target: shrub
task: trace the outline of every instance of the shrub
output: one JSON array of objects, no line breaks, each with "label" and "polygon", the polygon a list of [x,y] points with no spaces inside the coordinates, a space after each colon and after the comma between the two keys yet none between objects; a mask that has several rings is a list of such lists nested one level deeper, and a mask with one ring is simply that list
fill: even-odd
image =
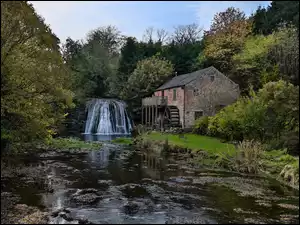
[{"label": "shrub", "polygon": [[[299,88],[281,80],[277,82],[268,82],[263,88],[259,90],[257,94],[250,90],[250,97],[243,97],[233,104],[224,108],[213,117],[208,118],[207,135],[216,136],[231,141],[233,140],[242,141],[243,139],[254,140],[268,145],[268,149],[273,149],[288,148],[290,153],[297,154],[299,150]],[[205,121],[197,121],[195,128],[201,128],[205,127]]]},{"label": "shrub", "polygon": [[208,130],[209,117],[208,116],[204,116],[200,118],[201,119],[196,120],[193,131],[193,133],[201,134],[203,135],[207,134]]},{"label": "shrub", "polygon": [[233,166],[237,171],[249,173],[258,173],[261,168],[261,161],[260,161],[262,154],[264,150],[263,146],[258,142],[253,141],[255,140],[247,141],[248,140],[241,142],[240,142],[238,146],[238,150],[236,156],[234,157],[234,161]]}]

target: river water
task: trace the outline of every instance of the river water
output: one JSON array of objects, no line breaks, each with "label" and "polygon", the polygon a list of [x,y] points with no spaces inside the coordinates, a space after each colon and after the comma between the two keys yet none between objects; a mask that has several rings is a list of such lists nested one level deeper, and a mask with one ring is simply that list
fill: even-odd
[{"label": "river water", "polygon": [[27,166],[34,169],[43,168],[47,177],[45,179],[52,190],[46,190],[42,187],[38,187],[31,182],[20,182],[20,178],[12,178],[3,185],[1,192],[14,192],[20,196],[20,203],[36,206],[52,213],[50,223],[71,224],[82,222],[84,218],[86,223],[108,224],[113,223],[131,224],[202,223],[210,224],[226,223],[299,223],[299,192],[284,186],[275,181],[263,178],[248,177],[232,173],[207,170],[201,168],[197,169],[189,167],[184,157],[164,156],[150,152],[144,153],[135,150],[131,147],[105,143],[101,149],[87,153],[74,154],[68,153],[45,153],[36,158],[23,159]]}]

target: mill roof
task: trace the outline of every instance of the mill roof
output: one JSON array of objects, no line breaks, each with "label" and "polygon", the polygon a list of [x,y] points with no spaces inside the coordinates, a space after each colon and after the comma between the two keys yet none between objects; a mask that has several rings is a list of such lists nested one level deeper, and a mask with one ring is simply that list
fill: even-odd
[{"label": "mill roof", "polygon": [[161,90],[168,89],[176,87],[180,87],[185,85],[197,79],[202,76],[207,74],[218,73],[218,72],[220,73],[215,67],[211,66],[210,67],[192,72],[190,73],[177,76],[173,77],[172,79],[168,81],[157,89],[157,91]]}]

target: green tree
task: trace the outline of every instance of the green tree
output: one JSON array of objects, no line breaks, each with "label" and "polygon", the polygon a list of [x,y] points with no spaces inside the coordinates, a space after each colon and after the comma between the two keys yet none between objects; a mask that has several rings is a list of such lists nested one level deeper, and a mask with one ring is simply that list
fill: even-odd
[{"label": "green tree", "polygon": [[235,80],[239,80],[239,85],[243,92],[248,91],[249,85],[253,86],[254,90],[257,90],[262,87],[262,85],[270,81],[275,81],[279,79],[279,76],[276,64],[272,63],[269,58],[269,53],[271,49],[275,46],[277,40],[275,34],[267,36],[260,35],[252,36],[248,37],[245,43],[244,47],[241,52],[233,56],[234,69],[234,73],[236,76]]},{"label": "green tree", "polygon": [[128,82],[127,91],[123,94],[129,99],[135,99],[147,96],[153,93],[158,86],[162,85],[173,73],[173,66],[170,61],[162,60],[155,56],[139,61],[136,68],[130,76]]},{"label": "green tree", "polygon": [[59,51],[59,40],[45,24],[42,18],[37,15],[33,7],[25,1],[17,2],[11,2],[1,1],[1,141],[9,142],[14,144],[22,142],[28,142],[39,139],[45,140],[51,137],[57,129],[57,125],[63,120],[67,108],[72,106],[72,101],[73,93],[69,90],[70,85],[69,72]]},{"label": "green tree", "polygon": [[89,97],[103,97],[115,94],[114,91],[116,89],[114,85],[118,82],[116,78],[119,64],[119,52],[122,40],[121,34],[115,27],[107,26],[108,27],[103,27],[90,31],[84,44],[79,43],[78,41],[74,41],[70,39],[67,39],[65,46],[64,56],[67,64],[71,67],[72,73],[75,80],[73,87],[76,94],[76,98],[82,101]]},{"label": "green tree", "polygon": [[272,1],[270,5],[266,8],[259,7],[252,17],[254,22],[253,31],[256,34],[262,34],[266,35],[270,34],[274,31],[287,25],[293,25],[299,30],[299,1]]}]

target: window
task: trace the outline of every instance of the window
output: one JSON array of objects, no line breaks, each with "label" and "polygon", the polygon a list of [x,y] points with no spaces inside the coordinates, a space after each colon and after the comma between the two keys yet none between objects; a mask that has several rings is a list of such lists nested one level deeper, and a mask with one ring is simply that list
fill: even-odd
[{"label": "window", "polygon": [[198,96],[199,94],[199,90],[198,89],[194,89],[193,94],[194,92],[194,96]]},{"label": "window", "polygon": [[213,82],[215,78],[215,76],[210,76],[211,82]]},{"label": "window", "polygon": [[173,89],[173,101],[176,101],[176,89]]},{"label": "window", "polygon": [[203,115],[203,111],[195,111],[195,120],[196,120],[202,117]]}]

